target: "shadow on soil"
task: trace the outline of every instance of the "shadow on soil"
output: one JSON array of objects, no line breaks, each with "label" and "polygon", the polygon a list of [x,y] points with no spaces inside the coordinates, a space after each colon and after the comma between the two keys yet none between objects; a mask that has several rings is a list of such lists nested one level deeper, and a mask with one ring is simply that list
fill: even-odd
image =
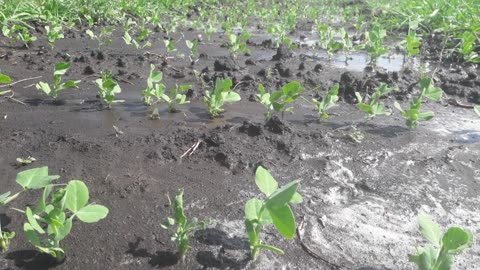
[{"label": "shadow on soil", "polygon": [[9,260],[13,260],[16,266],[22,269],[27,270],[46,270],[54,268],[59,265],[50,255],[34,250],[20,250],[18,251],[14,251],[7,254],[6,258]]},{"label": "shadow on soil", "polygon": [[199,251],[196,256],[197,262],[207,268],[211,267],[221,269],[244,269],[250,261],[249,254],[249,245],[246,238],[230,237],[223,231],[213,228],[209,228],[195,232],[195,237],[199,242],[209,246],[219,246],[220,250],[216,254],[211,251]]},{"label": "shadow on soil", "polygon": [[130,254],[134,257],[139,258],[149,258],[148,264],[155,268],[163,268],[175,265],[178,261],[177,255],[172,252],[166,251],[157,251],[154,255],[147,250],[143,248],[139,248],[140,242],[144,240],[138,236],[136,242],[132,242],[128,243],[129,248],[126,253]]}]

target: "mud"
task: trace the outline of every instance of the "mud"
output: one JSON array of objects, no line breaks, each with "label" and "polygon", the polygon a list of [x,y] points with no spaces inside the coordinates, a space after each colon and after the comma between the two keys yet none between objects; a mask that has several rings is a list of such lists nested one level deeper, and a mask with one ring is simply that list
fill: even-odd
[{"label": "mud", "polygon": [[[390,108],[395,100],[405,103],[416,91],[419,64],[397,61],[390,65],[373,67],[352,61],[347,65],[338,65],[339,61],[308,55],[308,47],[290,51],[284,49],[275,50],[261,45],[267,38],[249,41],[250,54],[232,58],[222,46],[224,38],[220,32],[199,45],[199,59],[196,63],[177,58],[166,60],[158,55],[165,55],[161,33],[155,33],[151,38],[153,49],[139,50],[125,46],[118,32],[112,44],[102,47],[78,33],[58,42],[52,51],[42,39],[28,49],[0,46],[0,65],[2,73],[11,75],[14,81],[42,75],[41,80],[50,82],[53,65],[59,61],[71,61],[71,70],[63,77],[82,80],[79,89],[60,92],[62,103],[54,104],[31,86],[37,79],[13,85],[14,97],[26,105],[7,99],[0,100],[0,156],[1,192],[17,189],[14,179],[18,171],[46,164],[52,173],[62,175],[60,182],[81,178],[90,187],[92,200],[110,207],[110,216],[96,224],[75,223],[71,235],[62,242],[68,257],[63,264],[55,266],[44,256],[33,250],[21,235],[23,216],[4,208],[0,209],[1,224],[20,235],[12,242],[11,251],[0,256],[0,269],[216,269],[415,269],[406,256],[415,252],[415,247],[425,243],[416,228],[416,215],[421,212],[430,216],[442,226],[461,225],[478,236],[480,229],[480,121],[471,109],[453,106],[448,101],[441,104],[425,103],[425,108],[435,111],[437,117],[414,130],[408,130],[397,112],[391,117],[379,117],[365,124],[362,116],[354,106],[354,91],[371,92],[381,81],[398,87],[398,91],[385,101]],[[304,204],[293,206],[299,228],[298,234],[292,242],[281,239],[272,228],[265,228],[264,241],[285,249],[285,255],[280,256],[264,251],[256,262],[248,261],[248,245],[243,225],[243,203],[258,193],[254,181],[254,169],[260,165],[267,167],[281,184],[300,178]],[[296,100],[294,114],[278,115],[265,123],[264,110],[255,98],[258,82],[273,90],[294,79],[306,87],[305,98],[319,97],[336,82],[340,83],[341,102],[331,110],[331,117],[321,122],[304,101]],[[177,261],[167,232],[158,225],[169,214],[167,194],[172,196],[178,188],[184,188],[187,215],[216,220],[214,224],[191,237],[192,249],[184,262]],[[153,109],[142,105],[139,92],[144,87],[151,62],[164,71],[164,85],[169,89],[176,83],[193,85],[189,95],[191,103],[172,115],[161,103],[159,120],[149,119]],[[433,63],[429,67],[439,67],[436,84],[444,89],[448,96],[466,104],[480,103],[478,67]],[[242,98],[241,102],[227,106],[221,118],[211,120],[201,100],[204,84],[210,85],[217,77],[232,77]],[[110,70],[124,90],[117,98],[126,100],[109,110],[102,108],[96,96],[97,90],[94,81],[104,69]],[[455,258],[454,269],[476,269],[480,262],[480,243],[477,236],[474,247]],[[33,155],[38,161],[28,166],[18,166],[14,159]],[[16,200],[12,206],[22,207],[34,203],[36,194]],[[354,143],[353,123],[364,137],[361,143]],[[200,142],[194,154],[181,157],[190,147]],[[200,33],[184,30],[187,39],[195,38]],[[173,56],[187,51],[182,41]],[[124,133],[119,135],[113,125]],[[299,30],[298,35],[309,35]]]}]

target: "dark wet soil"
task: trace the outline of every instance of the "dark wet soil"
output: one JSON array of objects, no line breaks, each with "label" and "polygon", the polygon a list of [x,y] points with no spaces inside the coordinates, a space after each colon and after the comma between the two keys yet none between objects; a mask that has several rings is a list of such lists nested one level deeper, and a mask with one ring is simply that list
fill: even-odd
[{"label": "dark wet soil", "polygon": [[[188,54],[182,40],[177,45],[179,51],[169,54],[175,58],[164,60],[165,51],[160,33],[155,33],[151,39],[153,47],[147,50],[137,50],[124,44],[119,34],[111,45],[101,47],[78,32],[72,32],[67,38],[57,42],[52,51],[42,39],[26,49],[4,45],[0,48],[0,71],[17,80],[42,76],[41,80],[50,82],[53,65],[60,61],[71,62],[71,68],[64,78],[82,79],[78,89],[60,92],[61,103],[53,103],[34,88],[35,79],[11,86],[19,103],[10,99],[0,99],[0,192],[17,190],[14,177],[18,171],[46,164],[52,173],[62,175],[61,182],[81,178],[90,187],[92,201],[108,206],[111,212],[106,219],[94,224],[75,223],[71,235],[62,242],[68,258],[62,265],[54,266],[47,257],[33,250],[20,233],[24,217],[5,208],[0,209],[2,225],[18,234],[9,252],[0,256],[0,269],[173,269],[413,269],[407,257],[423,241],[416,229],[416,215],[420,212],[428,214],[444,227],[455,224],[468,228],[477,236],[480,231],[480,121],[471,109],[454,106],[446,100],[441,104],[426,103],[425,108],[436,111],[436,118],[414,130],[408,130],[398,113],[363,123],[363,117],[355,107],[354,91],[370,92],[381,82],[398,86],[398,91],[384,101],[391,108],[394,100],[404,103],[415,94],[419,73],[414,64],[407,63],[389,69],[378,67],[338,66],[336,60],[310,56],[308,47],[292,51],[265,47],[260,42],[250,42],[251,55],[230,56],[222,44],[222,34],[214,35],[213,40],[200,43],[198,61],[193,64],[177,57],[178,53]],[[248,261],[248,245],[242,222],[244,201],[259,194],[254,183],[254,169],[260,165],[267,167],[281,184],[300,178],[304,203],[293,207],[300,226],[296,239],[289,241],[281,239],[272,228],[265,229],[264,240],[285,249],[285,255],[280,256],[264,251],[256,263]],[[278,115],[265,123],[263,107],[254,100],[259,82],[269,89],[276,89],[293,80],[299,81],[307,90],[305,98],[318,98],[335,83],[340,83],[341,100],[329,119],[319,122],[315,113],[302,99],[294,103],[294,114]],[[184,261],[177,261],[168,233],[160,228],[160,222],[169,214],[167,195],[172,196],[180,188],[184,188],[187,215],[216,220],[214,224],[192,236],[192,249]],[[164,72],[164,83],[168,89],[177,83],[194,85],[189,93],[190,105],[179,107],[180,112],[169,114],[165,105],[159,105],[160,119],[150,120],[153,108],[144,106],[139,93],[145,86],[150,64],[154,64]],[[430,62],[430,68],[439,67],[435,81],[448,95],[464,104],[480,103],[480,78],[478,68],[469,66],[445,66]],[[211,119],[201,100],[204,85],[209,85],[218,77],[232,77],[242,98],[241,102],[225,106],[226,111],[219,119]],[[103,70],[110,70],[123,89],[118,97],[126,102],[113,105],[113,110],[102,109],[96,96],[97,90],[94,81]],[[476,239],[476,246],[456,258],[455,269],[475,269],[480,263],[480,245]],[[36,201],[35,193],[15,201],[12,206],[23,207]],[[26,166],[16,164],[15,158],[33,156],[38,161]],[[198,141],[200,147],[191,155],[181,156]],[[189,40],[198,36],[196,31],[183,31]],[[355,143],[361,133],[362,143]]]}]

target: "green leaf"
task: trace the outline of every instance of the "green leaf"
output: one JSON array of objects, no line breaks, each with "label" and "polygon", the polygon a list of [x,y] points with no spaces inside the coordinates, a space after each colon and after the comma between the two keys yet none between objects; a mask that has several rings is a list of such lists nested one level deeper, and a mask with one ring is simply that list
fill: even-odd
[{"label": "green leaf", "polygon": [[427,217],[423,215],[419,215],[418,217],[419,229],[423,236],[431,243],[436,246],[440,246],[440,242],[442,237],[442,233],[441,230],[437,224],[433,222]]},{"label": "green leaf", "polygon": [[11,82],[12,81],[10,77],[6,75],[2,74],[0,74],[0,83],[5,84],[7,84]]},{"label": "green leaf", "polygon": [[75,213],[84,207],[87,203],[89,199],[89,192],[87,187],[83,181],[77,180],[71,180],[68,184],[66,188],[65,203],[66,208]]},{"label": "green leaf", "polygon": [[29,223],[25,223],[23,228],[24,230],[24,234],[26,239],[36,247],[40,246],[41,244],[37,234],[35,232],[33,228]]},{"label": "green leaf", "polygon": [[301,195],[297,192],[295,192],[290,201],[290,203],[297,204],[302,203],[303,201],[303,199]]},{"label": "green leaf", "polygon": [[46,207],[46,200],[48,196],[53,188],[52,186],[48,186],[46,187],[45,187],[42,193],[42,195],[39,199],[35,208],[33,212],[34,214],[38,214],[44,211]]},{"label": "green leaf", "polygon": [[269,245],[261,244],[259,244],[254,247],[256,247],[266,249],[274,252],[278,254],[284,254],[284,251],[276,247]]},{"label": "green leaf", "polygon": [[287,204],[282,207],[271,207],[273,208],[266,207],[272,219],[274,225],[278,232],[284,237],[288,239],[294,238],[295,230],[296,226],[295,225],[295,221],[292,210]]},{"label": "green leaf", "polygon": [[68,70],[70,66],[70,64],[64,62],[60,62],[56,64],[55,67],[54,75],[64,75]]},{"label": "green leaf", "polygon": [[29,189],[32,185],[35,186],[36,181],[41,181],[46,177],[48,176],[48,167],[44,166],[46,167],[43,167],[35,168],[23,171],[18,173],[16,177],[16,182],[25,189]]},{"label": "green leaf", "polygon": [[41,90],[42,91],[46,94],[49,95],[51,93],[51,89],[49,85],[47,83],[43,82],[39,82],[36,86],[37,90]]},{"label": "green leaf", "polygon": [[32,182],[29,187],[31,189],[40,189],[45,187],[51,184],[52,181],[60,178],[60,176],[56,175],[50,175],[52,176],[47,176],[37,181]]},{"label": "green leaf", "polygon": [[424,94],[425,96],[426,97],[430,99],[435,101],[439,101],[441,98],[443,94],[443,90],[437,87],[430,87],[432,88],[428,88]]},{"label": "green leaf", "polygon": [[32,210],[28,207],[27,207],[25,212],[27,217],[27,219],[31,226],[34,230],[41,234],[44,234],[45,232],[41,226],[39,225],[37,221],[33,215]]},{"label": "green leaf", "polygon": [[266,169],[261,166],[259,166],[256,171],[255,180],[256,184],[262,193],[263,193],[268,197],[278,189],[278,184],[277,182]]},{"label": "green leaf", "polygon": [[236,102],[241,100],[241,98],[239,94],[234,92],[229,92],[225,98],[224,99],[225,102],[231,103]]},{"label": "green leaf", "polygon": [[73,216],[70,218],[66,219],[63,225],[58,231],[58,232],[55,236],[55,240],[58,241],[59,241],[63,239],[70,233],[72,226],[72,224]]},{"label": "green leaf", "polygon": [[7,192],[0,195],[0,206],[4,205],[6,202],[11,193],[10,191]]},{"label": "green leaf", "polygon": [[0,91],[0,96],[3,95],[7,94],[8,93],[13,92],[10,90],[3,90],[5,91]]},{"label": "green leaf", "polygon": [[416,255],[411,255],[409,256],[409,260],[410,262],[414,262],[418,266],[420,270],[430,270],[434,269],[432,268],[435,263],[436,258],[437,254],[436,249],[431,246],[427,246],[424,248],[419,248]]},{"label": "green leaf", "polygon": [[82,221],[86,223],[94,223],[104,218],[108,215],[109,211],[105,206],[99,205],[87,205],[81,209],[76,212],[76,216]]},{"label": "green leaf", "polygon": [[443,248],[450,254],[456,254],[471,246],[473,242],[472,234],[466,231],[459,227],[450,227],[444,235],[442,239]]},{"label": "green leaf", "polygon": [[245,217],[247,220],[254,221],[258,220],[258,213],[263,204],[263,202],[255,198],[248,200],[245,205]]},{"label": "green leaf", "polygon": [[283,187],[274,192],[267,200],[266,203],[267,208],[275,208],[275,207],[279,208],[283,207],[288,203],[290,202],[296,191],[299,185],[299,181],[292,181]]}]

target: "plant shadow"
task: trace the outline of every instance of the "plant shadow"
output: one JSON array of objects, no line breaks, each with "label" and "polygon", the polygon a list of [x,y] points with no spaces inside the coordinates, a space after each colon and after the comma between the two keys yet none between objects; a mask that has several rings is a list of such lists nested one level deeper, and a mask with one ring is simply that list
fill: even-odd
[{"label": "plant shadow", "polygon": [[213,228],[207,228],[207,229],[196,231],[194,236],[199,242],[209,246],[220,246],[220,249],[217,255],[210,251],[201,251],[197,253],[196,258],[198,263],[202,265],[204,269],[208,268],[227,269],[244,269],[250,261],[248,240],[246,238],[230,237],[223,231]]},{"label": "plant shadow", "polygon": [[20,250],[11,252],[6,255],[6,259],[14,261],[15,266],[25,270],[46,270],[54,268],[60,265],[50,255],[34,250]]},{"label": "plant shadow", "polygon": [[178,261],[178,258],[175,253],[168,251],[158,251],[154,254],[149,252],[146,248],[139,248],[140,242],[144,240],[138,236],[136,240],[137,241],[128,243],[129,248],[125,253],[130,254],[134,257],[139,258],[149,258],[148,264],[152,267],[157,268],[163,268],[175,265]]}]

